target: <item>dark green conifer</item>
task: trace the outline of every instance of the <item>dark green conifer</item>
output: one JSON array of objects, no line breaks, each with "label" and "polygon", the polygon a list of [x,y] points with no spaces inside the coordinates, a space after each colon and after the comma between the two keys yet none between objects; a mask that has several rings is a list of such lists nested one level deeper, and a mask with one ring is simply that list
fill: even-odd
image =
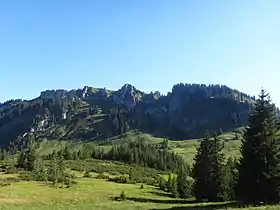
[{"label": "dark green conifer", "polygon": [[34,170],[36,166],[36,162],[37,158],[36,152],[34,146],[31,146],[27,149],[26,154],[26,169],[30,171]]},{"label": "dark green conifer", "polygon": [[169,192],[173,191],[172,190],[172,186],[173,188],[172,183],[172,177],[171,173],[169,173],[168,180],[166,184],[167,190]]},{"label": "dark green conifer", "polygon": [[249,123],[245,130],[243,137],[241,151],[241,157],[239,165],[239,177],[237,189],[237,195],[239,200],[248,203],[261,203],[259,202],[271,203],[280,202],[280,146],[279,141],[276,137],[278,121],[276,115],[276,109],[274,104],[272,103],[268,93],[262,89],[261,92],[249,119]]},{"label": "dark green conifer", "polygon": [[194,171],[194,177],[195,181],[194,186],[194,194],[197,200],[200,201],[206,200],[209,201],[221,201],[226,200],[225,192],[224,191],[225,185],[224,180],[225,168],[223,164],[223,160],[224,158],[222,154],[221,155],[222,146],[221,142],[216,138],[217,137],[210,139],[207,133],[201,142],[197,153],[195,158]]},{"label": "dark green conifer", "polygon": [[66,146],[63,151],[63,155],[65,160],[69,160],[73,157],[70,156],[72,156],[70,152],[68,147]]},{"label": "dark green conifer", "polygon": [[192,192],[192,183],[188,173],[188,170],[184,167],[181,166],[178,171],[177,178],[177,188],[178,194],[180,198],[189,198],[191,196]]},{"label": "dark green conifer", "polygon": [[175,177],[173,177],[171,181],[171,188],[170,192],[174,198],[177,198],[179,196],[177,186],[177,178]]}]

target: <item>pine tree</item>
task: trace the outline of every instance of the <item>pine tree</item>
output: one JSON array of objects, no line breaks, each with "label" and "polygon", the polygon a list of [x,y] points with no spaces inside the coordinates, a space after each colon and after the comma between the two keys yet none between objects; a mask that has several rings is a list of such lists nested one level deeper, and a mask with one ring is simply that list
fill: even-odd
[{"label": "pine tree", "polygon": [[188,172],[185,168],[181,166],[178,171],[177,180],[177,188],[178,194],[180,198],[187,198],[191,196],[192,192],[192,182],[189,176],[188,177]]},{"label": "pine tree", "polygon": [[177,186],[177,178],[175,177],[173,177],[171,181],[171,187],[170,191],[173,197],[176,198],[179,196]]},{"label": "pine tree", "polygon": [[36,163],[37,157],[35,149],[33,146],[31,146],[27,149],[26,154],[26,169],[30,171],[34,170],[36,166]]},{"label": "pine tree", "polygon": [[173,191],[172,190],[172,176],[170,172],[169,175],[168,180],[166,185],[168,193],[169,192]]},{"label": "pine tree", "polygon": [[235,161],[230,157],[227,162],[225,166],[225,170],[223,190],[224,190],[224,195],[227,201],[228,200],[234,200],[235,198],[235,192],[237,177],[237,170],[235,165]]},{"label": "pine tree", "polygon": [[54,150],[51,155],[51,160],[57,156],[57,154],[56,150]]},{"label": "pine tree", "polygon": [[81,150],[79,150],[77,154],[78,159],[81,160],[83,159]]},{"label": "pine tree", "polygon": [[210,139],[207,133],[204,138],[200,143],[200,146],[197,153],[195,158],[194,171],[194,177],[195,181],[194,186],[194,194],[197,200],[200,201],[206,200],[209,201],[222,201],[226,199],[224,192],[225,184],[223,179],[225,171],[225,168],[222,162],[223,160],[223,155],[221,154],[222,146],[221,142],[216,138]]},{"label": "pine tree", "polygon": [[276,115],[276,110],[275,106],[271,101],[269,94],[264,90],[262,88],[261,92],[249,119],[249,123],[245,130],[243,137],[241,149],[241,154],[242,156],[239,162],[239,177],[237,189],[237,195],[239,200],[248,203],[257,203],[262,202],[269,203],[280,202],[280,195],[279,197],[280,190],[280,145],[276,137],[277,127],[278,121]]},{"label": "pine tree", "polygon": [[78,158],[77,153],[75,152],[73,152],[73,160],[77,160]]},{"label": "pine tree", "polygon": [[133,168],[130,168],[129,175],[129,181],[133,181],[135,178],[135,176]]},{"label": "pine tree", "polygon": [[159,189],[165,191],[166,189],[166,180],[161,176],[160,175],[159,182]]},{"label": "pine tree", "polygon": [[19,155],[17,162],[17,167],[24,169],[26,168],[26,155],[24,151],[22,151]]},{"label": "pine tree", "polygon": [[5,160],[6,159],[8,155],[6,150],[5,149],[1,149],[0,154],[0,160]]},{"label": "pine tree", "polygon": [[66,146],[63,151],[63,155],[65,160],[70,160],[72,155],[71,154],[68,147]]}]

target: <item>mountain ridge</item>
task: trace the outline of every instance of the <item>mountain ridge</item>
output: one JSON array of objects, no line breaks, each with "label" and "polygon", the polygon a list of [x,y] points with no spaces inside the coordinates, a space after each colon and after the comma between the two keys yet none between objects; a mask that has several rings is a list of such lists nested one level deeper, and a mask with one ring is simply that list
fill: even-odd
[{"label": "mountain ridge", "polygon": [[64,90],[63,89],[42,91],[38,97],[30,100],[10,100],[0,104],[0,141],[1,145],[5,146],[9,145],[13,147],[25,146],[28,135],[35,139],[45,138],[50,139],[69,139],[92,140],[103,140],[112,136],[121,134],[131,130],[138,130],[158,136],[174,139],[184,139],[196,137],[201,137],[207,129],[212,133],[216,132],[227,131],[242,126],[246,125],[249,112],[255,99],[249,95],[223,85],[186,84],[180,83],[173,86],[172,90],[165,95],[157,91],[149,93],[142,92],[132,85],[128,84],[123,85],[119,90],[108,90],[105,88],[97,88],[86,86],[80,89]]}]

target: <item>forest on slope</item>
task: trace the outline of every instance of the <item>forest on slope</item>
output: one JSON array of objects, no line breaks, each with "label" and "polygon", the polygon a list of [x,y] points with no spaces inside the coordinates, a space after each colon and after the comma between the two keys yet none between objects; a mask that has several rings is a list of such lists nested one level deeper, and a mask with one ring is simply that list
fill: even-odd
[{"label": "forest on slope", "polygon": [[145,93],[137,89],[130,84],[126,84],[117,91],[108,90],[105,88],[95,88],[86,86],[81,89],[68,91],[66,90],[49,90],[42,92],[39,97],[31,100],[23,100],[17,99],[8,101],[0,104],[0,144],[5,147],[16,148],[21,148],[26,146],[27,138],[31,135],[35,139],[82,140],[96,141],[105,140],[132,130],[137,130],[142,132],[151,134],[155,136],[178,140],[202,137],[207,129],[210,134],[219,133],[232,130],[247,124],[249,113],[255,98],[248,95],[223,85],[181,84],[174,85],[171,92],[163,95],[158,92]]}]

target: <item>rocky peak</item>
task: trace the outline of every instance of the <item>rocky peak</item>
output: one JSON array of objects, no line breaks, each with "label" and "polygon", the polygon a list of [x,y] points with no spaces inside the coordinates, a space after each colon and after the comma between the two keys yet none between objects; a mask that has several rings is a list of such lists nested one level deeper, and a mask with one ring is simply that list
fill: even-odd
[{"label": "rocky peak", "polygon": [[133,85],[129,84],[126,84],[120,88],[113,96],[114,101],[118,104],[121,104],[127,107],[128,108],[133,108],[140,99],[141,101],[141,97],[145,94],[135,88]]},{"label": "rocky peak", "polygon": [[40,95],[40,98],[47,99],[57,99],[57,98],[61,99],[67,97],[67,95],[68,91],[60,89],[58,90],[50,90],[42,91]]},{"label": "rocky peak", "polygon": [[84,86],[83,90],[82,91],[82,98],[84,98],[88,96],[88,92],[89,88],[88,86]]},{"label": "rocky peak", "polygon": [[123,85],[119,91],[122,93],[120,94],[127,95],[133,95],[133,94],[136,89],[133,85],[129,84],[125,84],[124,87]]}]

